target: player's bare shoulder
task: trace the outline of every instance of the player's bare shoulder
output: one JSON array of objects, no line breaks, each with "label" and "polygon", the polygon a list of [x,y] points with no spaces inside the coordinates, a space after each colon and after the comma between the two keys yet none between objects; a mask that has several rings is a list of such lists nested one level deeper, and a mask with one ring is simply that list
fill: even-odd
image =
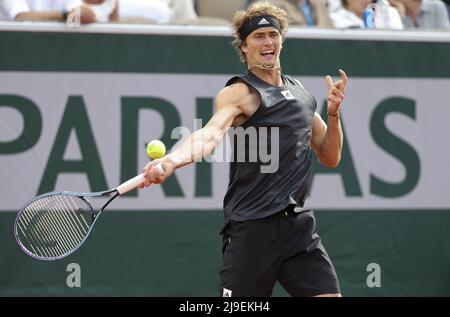
[{"label": "player's bare shoulder", "polygon": [[239,81],[235,83],[222,89],[217,96],[216,103],[216,111],[222,107],[226,106],[235,107],[239,108],[240,115],[237,116],[233,122],[233,126],[239,126],[248,119],[257,109],[261,102],[260,96],[258,92],[253,88],[243,82]]},{"label": "player's bare shoulder", "polygon": [[245,84],[241,82],[237,82],[229,86],[222,88],[217,95],[216,102],[218,107],[226,105],[240,106],[243,100],[247,98],[250,93],[249,87]]}]

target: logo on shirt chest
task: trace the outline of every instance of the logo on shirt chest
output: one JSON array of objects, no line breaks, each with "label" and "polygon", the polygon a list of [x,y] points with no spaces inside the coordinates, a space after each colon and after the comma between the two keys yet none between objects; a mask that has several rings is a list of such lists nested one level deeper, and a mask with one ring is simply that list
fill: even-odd
[{"label": "logo on shirt chest", "polygon": [[295,99],[294,95],[288,90],[283,90],[285,91],[281,91],[281,94],[286,98],[284,99],[291,100]]}]

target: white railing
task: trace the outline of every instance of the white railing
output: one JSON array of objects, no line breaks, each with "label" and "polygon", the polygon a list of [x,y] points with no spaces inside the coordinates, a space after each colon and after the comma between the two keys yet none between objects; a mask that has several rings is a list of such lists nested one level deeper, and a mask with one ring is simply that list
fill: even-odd
[{"label": "white railing", "polygon": [[[62,23],[54,22],[16,22],[0,21],[0,31],[56,32],[93,33],[122,34],[141,34],[164,35],[214,36],[231,36],[231,31],[229,27],[225,26],[166,25],[144,24],[96,24],[84,25],[80,27],[69,27]],[[450,31],[436,31],[408,30],[396,31],[374,30],[349,30],[327,29],[300,27],[291,26],[288,33],[288,38],[347,40],[399,41],[416,42],[450,42]]]}]

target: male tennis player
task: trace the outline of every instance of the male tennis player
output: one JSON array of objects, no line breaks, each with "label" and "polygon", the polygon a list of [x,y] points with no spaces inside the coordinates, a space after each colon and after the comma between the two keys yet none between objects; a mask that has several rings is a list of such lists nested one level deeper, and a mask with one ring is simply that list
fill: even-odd
[{"label": "male tennis player", "polygon": [[[231,161],[229,186],[224,201],[225,226],[222,231],[224,237],[223,260],[220,270],[221,296],[270,296],[277,280],[291,296],[340,296],[340,288],[334,268],[316,232],[313,211],[302,208],[311,182],[312,149],[324,166],[335,167],[340,161],[343,138],[339,115],[347,79],[345,72],[339,69],[341,79],[334,84],[330,76],[325,76],[328,89],[327,105],[328,115],[328,127],[316,111],[316,100],[298,81],[280,72],[280,53],[288,25],[286,12],[268,3],[258,2],[243,11],[236,12],[233,21],[234,43],[248,69],[245,74],[232,78],[216,97],[216,111],[205,127],[195,132],[175,151],[161,159],[150,162],[144,167],[145,183],[142,187],[155,183],[161,183],[171,175],[175,169],[195,161],[211,153],[231,127],[253,128],[262,127],[279,128],[279,139],[268,139],[272,148],[277,143],[279,150],[279,168],[269,173],[260,172],[261,162]],[[161,162],[166,170],[164,174],[154,167]],[[246,144],[244,151],[258,150]],[[240,151],[234,143],[234,151]]]}]

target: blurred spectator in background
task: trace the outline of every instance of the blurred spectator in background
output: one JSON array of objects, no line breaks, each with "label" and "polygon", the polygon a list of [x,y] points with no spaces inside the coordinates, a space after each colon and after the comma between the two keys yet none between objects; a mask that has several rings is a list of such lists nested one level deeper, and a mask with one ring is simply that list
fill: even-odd
[{"label": "blurred spectator in background", "polygon": [[168,4],[172,12],[172,17],[171,22],[173,23],[177,23],[180,21],[190,20],[198,18],[197,14],[194,7],[194,1],[192,0],[162,0],[164,1]]},{"label": "blurred spectator in background", "polygon": [[359,28],[365,28],[364,17],[363,18],[364,11],[371,2],[371,0],[341,0],[342,7],[330,13],[331,18],[335,27],[340,29]]},{"label": "blurred spectator in background", "polygon": [[172,17],[172,13],[170,8],[167,2],[163,0],[122,0],[119,4],[119,21],[123,23],[161,23],[165,24],[170,22]]},{"label": "blurred spectator in background", "polygon": [[120,21],[123,23],[158,23],[162,24],[173,23],[177,23],[177,21],[198,18],[194,8],[193,0],[121,0],[119,5],[120,9]]},{"label": "blurred spectator in background", "polygon": [[334,27],[327,7],[327,0],[289,0],[303,15],[308,26],[326,27]]},{"label": "blurred spectator in background", "polygon": [[[375,12],[374,27],[378,29],[404,30],[404,26],[402,21],[402,17],[404,12],[403,8],[398,6],[396,2],[392,2],[389,0],[377,0],[375,4],[371,4],[375,7]],[[367,22],[366,25],[367,28]]]},{"label": "blurred spectator in background", "polygon": [[435,29],[449,29],[449,22],[448,11],[444,3],[440,0],[390,0],[391,3],[395,3],[399,7],[404,7],[404,14],[402,17],[405,28]]},{"label": "blurred spectator in background", "polygon": [[[374,3],[370,0],[342,0],[342,7],[330,13],[330,15],[336,28],[344,29],[353,28],[364,28],[371,27],[379,29],[403,30],[404,28],[401,16],[401,12],[402,8],[393,7],[388,0],[379,0]],[[364,19],[364,11],[369,7],[374,9],[374,18],[369,25]]]},{"label": "blurred spectator in background", "polygon": [[88,5],[92,10],[95,14],[96,18],[96,22],[118,21],[119,16],[118,5],[118,0],[84,0],[84,3]]},{"label": "blurred spectator in background", "polygon": [[89,6],[83,4],[81,0],[0,0],[0,14],[2,19],[6,20],[25,21],[65,21],[70,13],[77,9],[80,14],[80,21],[82,24],[95,22],[95,14]]},{"label": "blurred spectator in background", "polygon": [[[327,0],[268,0],[268,2],[272,3],[281,8],[285,10],[288,14],[289,21],[291,25],[314,26],[326,28],[329,27],[333,27],[333,23],[330,17],[329,12],[327,6]],[[254,2],[258,2],[260,0],[249,1],[249,5]]]}]

